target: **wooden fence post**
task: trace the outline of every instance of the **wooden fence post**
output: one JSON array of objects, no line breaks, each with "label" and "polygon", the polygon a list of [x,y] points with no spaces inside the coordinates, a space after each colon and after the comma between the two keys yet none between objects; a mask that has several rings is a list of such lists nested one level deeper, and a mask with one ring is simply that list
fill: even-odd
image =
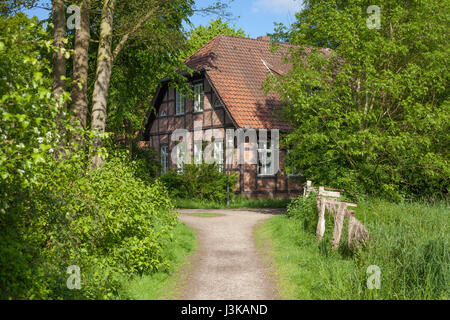
[{"label": "wooden fence post", "polygon": [[335,250],[339,247],[340,240],[342,231],[345,214],[346,209],[347,205],[345,203],[339,202],[338,208],[337,211],[334,216],[334,226],[332,242],[332,249]]},{"label": "wooden fence post", "polygon": [[316,233],[316,239],[319,243],[322,239],[325,231],[325,204],[326,204],[325,200],[318,196],[317,201],[318,217],[318,221]]}]

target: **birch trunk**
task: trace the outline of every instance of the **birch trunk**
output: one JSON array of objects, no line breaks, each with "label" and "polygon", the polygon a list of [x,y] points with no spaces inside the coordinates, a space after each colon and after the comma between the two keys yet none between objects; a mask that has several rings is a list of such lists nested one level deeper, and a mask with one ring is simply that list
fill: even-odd
[{"label": "birch trunk", "polygon": [[[113,19],[115,0],[105,0],[104,5],[102,10],[100,30],[100,39],[98,51],[96,77],[93,94],[92,111],[91,126],[93,130],[99,133],[104,133],[106,128],[107,108],[107,102],[108,92],[113,63],[112,49]],[[103,159],[98,153],[98,149],[101,145],[101,140],[96,140],[94,151],[95,153],[92,160],[93,167],[97,167],[103,164]]]},{"label": "birch trunk", "polygon": [[57,98],[64,92],[65,88],[65,80],[61,78],[66,76],[66,60],[63,53],[64,45],[64,40],[66,33],[66,28],[65,9],[63,0],[52,0],[52,13],[54,26],[53,39],[53,45],[59,49],[53,52],[52,58],[53,66],[53,85],[52,89],[53,95]]},{"label": "birch trunk", "polygon": [[75,119],[79,120],[82,127],[85,128],[87,123],[88,106],[87,91],[88,67],[89,59],[88,55],[90,36],[90,22],[89,18],[90,0],[83,0],[81,6],[80,29],[76,30],[74,50],[75,50],[73,61],[73,72],[74,82],[72,86],[71,97],[71,109],[74,115]]}]

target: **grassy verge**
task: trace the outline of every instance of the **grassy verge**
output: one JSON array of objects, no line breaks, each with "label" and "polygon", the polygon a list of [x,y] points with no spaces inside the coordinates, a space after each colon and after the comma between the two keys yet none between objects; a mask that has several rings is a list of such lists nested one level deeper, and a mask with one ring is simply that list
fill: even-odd
[{"label": "grassy verge", "polygon": [[[354,254],[346,248],[346,234],[341,241],[341,245],[337,251],[332,251],[330,242],[333,224],[328,218],[325,238],[320,244],[315,242],[314,225],[309,217],[290,217],[285,215],[275,216],[258,228],[255,236],[261,241],[269,239],[273,245],[271,250],[279,277],[281,296],[285,299],[448,299],[450,275],[449,230],[450,211],[448,205],[443,203],[432,205],[413,203],[395,204],[378,200],[360,201],[356,214],[357,218],[370,230],[371,239],[367,247]],[[372,290],[367,288],[368,273],[367,268],[373,264],[380,268],[381,288]]]},{"label": "grassy verge", "polygon": [[175,228],[174,233],[174,241],[166,248],[165,253],[169,263],[169,267],[149,275],[137,276],[131,279],[124,281],[121,291],[119,293],[119,297],[123,299],[144,300],[152,300],[169,299],[176,296],[178,288],[177,283],[180,275],[179,271],[182,266],[185,265],[187,256],[195,250],[196,246],[195,233],[183,223],[180,222]]},{"label": "grassy verge", "polygon": [[187,199],[174,199],[175,206],[180,209],[225,209],[248,208],[286,208],[286,207],[290,200],[288,199],[250,199],[238,197],[231,200],[229,207],[224,203],[217,202],[205,200]]}]

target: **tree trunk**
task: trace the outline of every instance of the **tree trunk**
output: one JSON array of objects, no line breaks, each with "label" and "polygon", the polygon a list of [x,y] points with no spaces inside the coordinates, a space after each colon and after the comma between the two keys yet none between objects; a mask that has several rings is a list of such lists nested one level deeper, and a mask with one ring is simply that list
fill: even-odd
[{"label": "tree trunk", "polygon": [[[98,51],[96,77],[93,94],[91,128],[98,133],[104,133],[105,131],[107,114],[107,99],[113,62],[112,51],[113,19],[115,0],[105,0],[102,11],[100,31],[100,39]],[[98,139],[95,144],[94,153],[92,161],[93,167],[98,167],[103,163],[103,159],[98,153],[98,149],[101,145],[101,141]]]},{"label": "tree trunk", "polygon": [[63,53],[64,45],[64,40],[66,33],[66,28],[65,9],[63,0],[52,0],[52,11],[54,27],[53,42],[54,46],[58,48],[58,50],[53,52],[53,86],[52,90],[53,94],[57,99],[64,91],[65,89],[65,80],[61,78],[66,76],[66,60]]},{"label": "tree trunk", "polygon": [[90,35],[90,24],[89,20],[90,0],[83,0],[81,6],[80,29],[76,30],[74,50],[75,50],[73,61],[73,82],[71,94],[71,109],[74,115],[74,118],[79,121],[82,127],[86,129],[87,121],[88,107],[87,90],[88,68],[89,59],[88,54]]}]

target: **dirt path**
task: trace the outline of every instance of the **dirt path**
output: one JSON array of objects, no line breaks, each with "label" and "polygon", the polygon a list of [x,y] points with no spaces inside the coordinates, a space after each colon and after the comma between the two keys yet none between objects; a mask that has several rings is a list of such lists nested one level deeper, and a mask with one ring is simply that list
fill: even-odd
[{"label": "dirt path", "polygon": [[[277,295],[274,284],[269,275],[266,266],[262,263],[254,244],[253,231],[256,224],[280,211],[267,209],[257,210],[215,210],[194,209],[190,210],[181,210],[180,220],[196,231],[199,249],[193,259],[191,267],[187,269],[185,276],[185,284],[181,291],[180,299],[198,300],[207,299],[247,299],[251,300],[266,299],[276,299]],[[222,213],[224,216],[208,217],[202,217],[187,214],[187,213]]]}]

